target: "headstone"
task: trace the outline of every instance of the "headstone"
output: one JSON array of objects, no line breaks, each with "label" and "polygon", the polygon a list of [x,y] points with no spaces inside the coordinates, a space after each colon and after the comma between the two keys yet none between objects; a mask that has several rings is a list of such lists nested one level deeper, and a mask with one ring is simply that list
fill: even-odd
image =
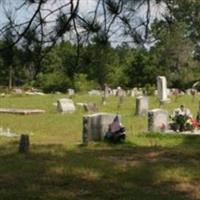
[{"label": "headstone", "polygon": [[168,112],[164,110],[160,109],[153,109],[148,112],[148,131],[153,132],[158,132],[167,130],[168,126]]},{"label": "headstone", "polygon": [[122,104],[124,99],[125,93],[125,92],[121,87],[117,87],[117,93],[116,94],[118,98],[118,104],[117,106],[119,109]]},{"label": "headstone", "polygon": [[115,96],[116,96],[117,92],[117,89],[113,89],[112,91],[112,95]]},{"label": "headstone", "polygon": [[57,110],[60,112],[64,112],[62,113],[67,112],[73,112],[75,111],[75,107],[74,103],[71,99],[63,98],[61,100],[60,98],[57,102]]},{"label": "headstone", "polygon": [[0,108],[0,113],[5,113],[18,114],[25,115],[36,114],[45,113],[45,110],[37,109],[27,109],[11,108]]},{"label": "headstone", "polygon": [[23,90],[20,88],[14,88],[13,91],[18,95],[19,95],[23,94]]},{"label": "headstone", "polygon": [[136,96],[142,96],[143,95],[143,91],[142,88],[139,88],[136,94]]},{"label": "headstone", "polygon": [[101,96],[102,92],[98,90],[92,90],[87,93],[91,96]]},{"label": "headstone", "polygon": [[138,89],[137,88],[133,88],[131,91],[131,96],[133,97],[137,96]]},{"label": "headstone", "polygon": [[106,103],[106,101],[109,95],[110,97],[111,93],[111,90],[106,83],[105,85],[104,83],[103,93],[102,100],[102,104],[105,105]]},{"label": "headstone", "polygon": [[127,90],[127,96],[131,96],[131,90]]},{"label": "headstone", "polygon": [[168,101],[167,90],[167,84],[166,77],[162,76],[158,76],[157,79],[157,86],[158,94],[158,98],[161,103],[163,103],[167,101]]},{"label": "headstone", "polygon": [[22,134],[20,138],[19,147],[19,152],[22,153],[27,153],[29,150],[29,144],[30,144],[29,140],[29,136],[27,135]]},{"label": "headstone", "polygon": [[74,89],[68,88],[70,89],[67,89],[69,97],[70,96],[74,96],[75,94],[75,93]]},{"label": "headstone", "polygon": [[188,89],[184,92],[188,95],[196,96],[195,95],[199,92],[194,88],[190,88]]},{"label": "headstone", "polygon": [[141,115],[143,116],[147,114],[148,112],[149,106],[148,97],[144,96],[140,96],[136,98],[136,109],[135,114],[137,115]]},{"label": "headstone", "polygon": [[28,95],[38,95],[43,96],[46,95],[42,92],[38,92],[26,91],[25,94]]},{"label": "headstone", "polygon": [[88,104],[83,104],[83,106],[86,112],[97,112],[98,111],[97,107],[95,103],[86,103]]},{"label": "headstone", "polygon": [[112,124],[113,119],[115,118],[116,114],[108,113],[95,113],[97,114],[88,115],[84,115],[83,118],[83,143],[87,144],[90,141],[99,141],[103,140],[105,135],[108,130],[108,127],[111,122]]},{"label": "headstone", "polygon": [[104,84],[104,88],[103,93],[105,94],[103,94],[105,97],[106,98],[110,95],[111,91],[111,90],[107,84]]}]

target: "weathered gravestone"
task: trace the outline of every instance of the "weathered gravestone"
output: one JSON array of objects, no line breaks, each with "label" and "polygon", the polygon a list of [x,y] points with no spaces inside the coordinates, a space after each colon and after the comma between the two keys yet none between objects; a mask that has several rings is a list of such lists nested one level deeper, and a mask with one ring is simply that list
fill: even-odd
[{"label": "weathered gravestone", "polygon": [[63,113],[68,112],[73,112],[75,111],[75,107],[74,103],[71,99],[63,98],[61,100],[60,98],[57,102],[57,109],[58,111]]},{"label": "weathered gravestone", "polygon": [[106,83],[105,85],[104,83],[104,86],[102,98],[102,104],[105,105],[106,103],[106,99],[107,101],[108,96],[110,96],[111,92],[111,90]]},{"label": "weathered gravestone", "polygon": [[13,90],[15,94],[19,95],[23,94],[23,90],[19,88],[14,88]]},{"label": "weathered gravestone", "polygon": [[99,141],[103,140],[105,135],[108,130],[109,123],[110,125],[116,116],[116,114],[108,113],[95,113],[97,114],[88,115],[84,115],[83,118],[83,131],[82,135],[83,143],[86,144],[90,141]]},{"label": "weathered gravestone", "polygon": [[83,104],[84,110],[87,112],[97,112],[98,111],[97,107],[95,103],[86,103],[88,104]]},{"label": "weathered gravestone", "polygon": [[148,131],[153,132],[158,132],[167,130],[168,126],[168,112],[164,110],[160,109],[153,109],[148,112]]},{"label": "weathered gravestone", "polygon": [[67,90],[69,96],[74,96],[75,94],[75,90],[70,88],[68,89]]},{"label": "weathered gravestone", "polygon": [[115,96],[117,95],[117,89],[113,89],[112,91],[112,95]]},{"label": "weathered gravestone", "polygon": [[167,94],[167,84],[166,77],[162,76],[158,76],[157,79],[157,84],[158,98],[161,104],[162,103],[163,103],[169,100]]},{"label": "weathered gravestone", "polygon": [[123,102],[125,95],[126,95],[124,90],[119,86],[118,88],[117,86],[117,91],[116,96],[118,97],[118,101],[117,108],[119,109]]},{"label": "weathered gravestone", "polygon": [[24,109],[8,108],[0,108],[0,113],[7,113],[16,114],[27,115],[36,114],[45,113],[45,110],[37,109]]},{"label": "weathered gravestone", "polygon": [[87,93],[91,96],[101,96],[102,92],[103,91],[97,90],[92,90]]},{"label": "weathered gravestone", "polygon": [[148,112],[149,106],[148,97],[144,96],[140,96],[136,98],[136,107],[135,114],[137,115],[141,115],[143,116],[147,114]]},{"label": "weathered gravestone", "polygon": [[20,138],[19,145],[19,152],[22,153],[27,153],[29,150],[29,144],[30,144],[29,140],[29,136],[27,135],[22,134]]}]

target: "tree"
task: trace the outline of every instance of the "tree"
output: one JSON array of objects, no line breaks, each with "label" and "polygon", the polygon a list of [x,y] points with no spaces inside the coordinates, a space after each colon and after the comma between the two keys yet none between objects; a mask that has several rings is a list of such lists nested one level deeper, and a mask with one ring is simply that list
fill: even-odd
[{"label": "tree", "polygon": [[8,49],[7,47],[11,45],[13,42],[15,36],[14,36],[12,31],[10,28],[4,35],[3,39],[1,43],[1,47],[6,49],[4,50],[6,51],[1,52],[1,57],[3,61],[3,64],[4,68],[3,72],[8,78],[4,81],[7,81],[8,85],[8,88],[11,89],[13,85],[13,77],[14,77],[17,60],[16,54],[17,56],[17,50],[16,48],[12,46],[12,47]]},{"label": "tree", "polygon": [[154,64],[160,71],[163,75],[167,76],[169,81],[169,85],[182,88],[186,87],[188,83],[190,83],[196,79],[197,61],[196,63],[193,57],[193,53],[195,49],[195,45],[190,38],[185,36],[185,30],[186,24],[182,22],[175,22],[170,25],[163,21],[153,23],[152,31],[155,38],[157,42],[156,46],[150,52],[154,55],[154,61],[153,59]]}]

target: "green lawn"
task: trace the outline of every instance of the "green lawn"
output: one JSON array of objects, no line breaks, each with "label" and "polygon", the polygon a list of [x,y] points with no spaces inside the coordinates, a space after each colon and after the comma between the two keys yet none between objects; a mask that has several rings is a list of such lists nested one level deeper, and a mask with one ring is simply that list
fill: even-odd
[{"label": "green lawn", "polygon": [[[35,200],[92,199],[106,200],[111,199],[146,200],[150,199],[175,200],[200,199],[200,136],[165,135],[159,134],[144,134],[147,130],[147,118],[134,116],[135,99],[130,97],[126,97],[120,110],[117,110],[117,101],[114,97],[110,97],[106,106],[101,106],[101,97],[90,97],[86,95],[78,95],[74,97],[74,102],[94,102],[98,105],[99,111],[112,112],[121,114],[123,123],[127,129],[127,140],[125,144],[115,145],[110,145],[103,143],[92,143],[85,147],[81,145],[82,131],[82,117],[85,113],[81,107],[77,107],[77,111],[72,114],[63,114],[57,113],[54,104],[57,99],[67,95],[47,95],[43,96],[10,96],[0,98],[0,107],[31,108],[46,109],[46,114],[22,116],[23,115],[0,114],[0,127],[9,128],[11,131],[19,134],[26,133],[30,134],[31,146],[29,155],[18,154],[18,138],[10,138],[0,137],[0,199],[5,200]],[[193,98],[190,96],[181,96],[177,100],[173,99],[171,103],[162,106],[170,112],[181,104],[185,104],[192,112],[195,116],[200,96]],[[150,108],[157,108],[159,105],[155,97],[150,97]]]}]

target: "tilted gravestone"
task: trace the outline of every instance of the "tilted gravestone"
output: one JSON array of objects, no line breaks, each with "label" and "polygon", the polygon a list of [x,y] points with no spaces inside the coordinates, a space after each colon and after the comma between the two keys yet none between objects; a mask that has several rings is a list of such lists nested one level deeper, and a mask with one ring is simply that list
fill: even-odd
[{"label": "tilted gravestone", "polygon": [[145,116],[148,112],[149,106],[148,97],[144,96],[140,96],[136,98],[136,105],[135,114],[138,115]]},{"label": "tilted gravestone", "polygon": [[90,141],[99,141],[103,140],[105,135],[108,130],[109,123],[110,125],[116,116],[116,114],[108,113],[95,113],[97,114],[88,115],[84,115],[83,118],[83,131],[82,135],[83,143],[87,144]]},{"label": "tilted gravestone", "polygon": [[163,103],[169,100],[167,94],[167,84],[166,77],[164,76],[158,76],[157,79],[157,86],[158,98],[161,103]]},{"label": "tilted gravestone", "polygon": [[57,110],[60,112],[65,113],[70,112],[74,112],[76,109],[74,103],[71,99],[63,98],[61,100],[60,98],[57,102]]},{"label": "tilted gravestone", "polygon": [[168,130],[168,112],[164,110],[160,109],[153,109],[148,112],[148,131],[152,132],[156,132],[165,131],[167,128]]},{"label": "tilted gravestone", "polygon": [[95,103],[88,103],[83,105],[85,111],[88,112],[97,112],[98,111],[97,107]]}]

